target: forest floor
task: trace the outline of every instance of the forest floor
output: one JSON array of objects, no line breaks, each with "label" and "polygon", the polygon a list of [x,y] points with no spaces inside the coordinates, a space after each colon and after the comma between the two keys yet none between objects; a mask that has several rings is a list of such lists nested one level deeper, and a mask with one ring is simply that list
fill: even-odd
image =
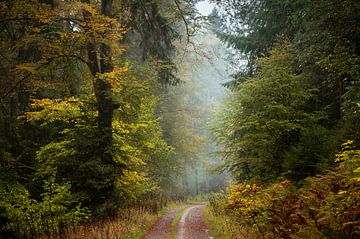
[{"label": "forest floor", "polygon": [[157,221],[150,230],[144,239],[186,239],[208,239],[213,237],[210,237],[208,227],[204,220],[203,216],[204,208],[207,206],[204,204],[200,204],[196,205],[191,205],[181,206],[174,209],[169,212]]}]

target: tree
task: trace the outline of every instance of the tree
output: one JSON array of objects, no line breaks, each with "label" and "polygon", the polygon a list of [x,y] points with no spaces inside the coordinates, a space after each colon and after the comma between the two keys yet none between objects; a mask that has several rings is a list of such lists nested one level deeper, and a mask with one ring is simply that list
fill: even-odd
[{"label": "tree", "polygon": [[[321,112],[308,112],[306,106],[316,91],[306,80],[302,74],[297,71],[298,67],[293,46],[287,40],[281,40],[269,53],[269,57],[260,58],[258,62],[260,69],[256,75],[247,79],[227,102],[231,106],[217,121],[220,127],[216,126],[218,141],[225,145],[224,155],[228,169],[233,172],[236,178],[244,180],[253,180],[270,181],[286,172],[290,178],[296,173],[295,165],[306,174],[311,174],[317,171],[316,165],[320,159],[315,157],[304,158],[304,154],[299,154],[290,166],[286,154],[293,147],[297,147],[298,143],[303,140],[303,133],[309,130],[316,130],[315,127],[322,118]],[[305,153],[312,154],[316,153],[311,148],[307,148]],[[326,133],[322,132],[319,138],[325,139]],[[302,167],[309,167],[305,171]],[[288,165],[284,165],[286,161]]]},{"label": "tree", "polygon": [[[247,94],[252,95],[251,91],[245,93],[250,81],[257,86],[253,81],[263,74],[268,68],[263,65],[264,60],[256,60],[260,55],[260,59],[274,59],[272,48],[278,49],[276,41],[280,38],[288,39],[292,46],[293,57],[291,61],[296,63],[291,66],[293,76],[300,77],[299,82],[305,86],[311,86],[311,97],[304,100],[300,110],[294,110],[294,116],[300,112],[308,114],[310,120],[307,125],[300,123],[301,131],[296,124],[295,129],[285,133],[276,147],[278,151],[278,172],[290,171],[289,177],[295,171],[302,173],[293,176],[298,179],[314,173],[320,168],[319,164],[328,164],[334,161],[334,157],[328,155],[335,149],[339,148],[342,139],[358,139],[359,135],[355,132],[358,126],[357,111],[358,94],[354,93],[358,86],[359,74],[358,27],[358,16],[357,12],[360,6],[356,1],[282,1],[263,0],[259,1],[217,1],[227,15],[221,16],[226,26],[219,34],[223,40],[244,55],[243,59],[247,60],[248,68],[239,70],[234,76],[234,81],[225,84],[234,92],[234,98],[230,97],[228,104],[232,106],[234,112],[225,112],[225,118],[229,125],[224,125],[221,131],[226,132],[236,131],[234,124],[244,123],[243,114],[247,114],[244,108],[236,109],[236,103],[244,104],[243,99],[239,102],[235,99],[241,99]],[[235,151],[242,150],[248,151],[252,144],[246,146],[233,144],[229,144],[230,154],[236,162]],[[255,114],[261,114],[270,110],[272,106],[269,101],[267,107],[257,108],[253,105]],[[272,71],[274,75],[279,74],[279,78],[284,70],[275,66]],[[267,94],[276,95],[278,86],[272,85],[273,90],[269,89]],[[228,133],[234,135],[234,139],[224,137],[224,141],[232,142],[237,140],[238,134]],[[293,92],[302,95],[301,87]],[[262,129],[252,128],[253,132],[262,132]],[[259,159],[258,152],[250,156]],[[318,117],[314,112],[319,112],[322,117]],[[237,165],[233,164],[233,169],[238,169]],[[290,67],[283,63],[286,70]],[[297,99],[291,99],[293,105]],[[290,141],[282,145],[281,141]],[[248,127],[244,124],[241,129]],[[239,97],[240,91],[244,94]],[[278,98],[277,103],[282,102]],[[276,155],[270,151],[270,155]]]},{"label": "tree", "polygon": [[222,28],[216,30],[219,37],[230,46],[240,52],[248,64],[246,71],[247,74],[252,74],[256,72],[257,64],[257,58],[263,54],[267,54],[267,52],[277,40],[278,35],[284,35],[291,40],[294,35],[295,28],[291,22],[291,18],[296,10],[301,6],[307,4],[303,1],[289,1],[265,0],[245,1],[247,0],[231,1],[214,0],[222,11],[221,17],[223,21]]},{"label": "tree", "polygon": [[239,70],[235,77],[235,81],[232,85],[236,82],[241,82],[249,75],[257,72],[257,63],[256,58],[264,54],[266,55],[275,42],[278,36],[284,36],[292,42],[298,53],[298,58],[313,83],[319,90],[316,101],[318,109],[327,109],[328,117],[326,124],[331,127],[337,124],[342,118],[341,108],[344,102],[344,94],[358,79],[357,59],[359,52],[357,41],[358,37],[358,16],[359,4],[355,1],[291,1],[262,0],[258,1],[216,1],[225,13],[222,17],[225,24],[223,30],[219,32],[219,36],[227,43],[240,52],[248,63],[248,68]]},{"label": "tree", "polygon": [[[140,62],[133,61],[127,42],[126,27],[148,24],[146,14],[152,12],[152,21],[144,39],[148,39],[154,25],[157,33],[171,35],[163,37],[168,47],[163,51],[171,51],[173,38],[170,33],[161,31],[168,18],[157,14],[161,7],[151,0],[151,8],[145,8],[133,15],[142,14],[140,20],[136,17],[124,19],[127,4],[135,4],[134,2],[92,1],[31,1],[1,1],[0,18],[1,36],[1,58],[4,62],[0,69],[0,101],[1,108],[0,117],[0,169],[8,173],[0,175],[0,185],[18,185],[28,193],[28,198],[41,202],[44,182],[53,179],[57,185],[67,185],[66,192],[72,195],[72,203],[66,204],[68,211],[74,210],[78,202],[87,207],[97,216],[112,216],[116,214],[119,207],[130,205],[149,192],[154,192],[165,185],[157,177],[161,170],[172,167],[169,160],[174,150],[162,139],[161,129],[154,115],[155,106],[158,102],[154,94],[160,87],[157,82],[159,73],[165,69],[158,61],[162,56],[153,54],[157,59],[152,62]],[[14,190],[15,194],[11,201],[23,192]],[[171,60],[171,53],[165,52],[167,60]],[[3,214],[7,219],[11,222],[11,214]],[[172,67],[167,71],[169,75],[175,68]],[[169,83],[171,79],[161,79]],[[155,41],[151,44],[164,44]]]}]

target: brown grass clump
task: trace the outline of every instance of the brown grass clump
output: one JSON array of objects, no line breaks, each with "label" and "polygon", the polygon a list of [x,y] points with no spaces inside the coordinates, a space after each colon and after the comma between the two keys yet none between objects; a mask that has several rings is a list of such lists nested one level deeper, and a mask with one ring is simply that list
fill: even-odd
[{"label": "brown grass clump", "polygon": [[65,229],[62,234],[58,235],[49,235],[39,238],[40,239],[50,238],[53,239],[126,239],[131,239],[142,238],[143,236],[157,218],[157,214],[153,214],[142,208],[138,208],[134,209],[126,209],[122,210],[118,217],[114,219],[108,219],[90,222],[88,224]]}]

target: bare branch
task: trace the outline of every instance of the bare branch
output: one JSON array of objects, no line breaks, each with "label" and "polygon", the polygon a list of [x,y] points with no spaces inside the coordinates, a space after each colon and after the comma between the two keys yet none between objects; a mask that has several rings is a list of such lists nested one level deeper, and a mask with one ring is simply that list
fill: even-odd
[{"label": "bare branch", "polygon": [[187,41],[189,44],[190,40],[190,39],[192,35],[190,32],[189,25],[186,19],[185,20],[185,15],[183,10],[182,10],[178,1],[176,0],[174,0],[174,2],[178,10],[185,25],[187,36]]}]

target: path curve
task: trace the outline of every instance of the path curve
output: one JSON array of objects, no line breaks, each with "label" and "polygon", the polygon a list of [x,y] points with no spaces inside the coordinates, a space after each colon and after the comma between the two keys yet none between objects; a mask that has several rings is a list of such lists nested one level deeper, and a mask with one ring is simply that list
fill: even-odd
[{"label": "path curve", "polygon": [[169,212],[164,216],[157,221],[144,238],[145,239],[165,239],[170,235],[171,231],[171,225],[174,218],[177,213],[181,210],[187,206],[183,206],[174,209]]},{"label": "path curve", "polygon": [[183,214],[178,225],[178,229],[177,238],[180,239],[207,239],[211,238],[209,234],[209,231],[207,226],[203,219],[203,211],[205,207],[205,205],[198,205],[187,208]]}]

